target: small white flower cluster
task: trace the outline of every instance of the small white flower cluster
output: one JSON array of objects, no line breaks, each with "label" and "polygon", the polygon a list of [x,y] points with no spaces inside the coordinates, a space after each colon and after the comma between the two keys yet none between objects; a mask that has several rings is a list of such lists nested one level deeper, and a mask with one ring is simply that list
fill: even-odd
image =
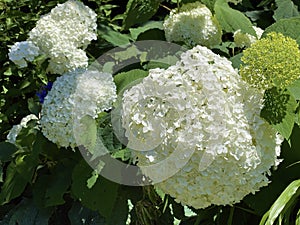
[{"label": "small white flower cluster", "polygon": [[45,98],[42,108],[40,121],[43,134],[51,141],[62,147],[70,147],[74,148],[77,146],[76,139],[74,136],[74,128],[73,126],[76,121],[80,121],[85,116],[89,116],[94,119],[97,118],[99,113],[112,107],[112,103],[116,100],[116,87],[113,81],[112,74],[104,73],[98,71],[82,69],[76,69],[76,70],[66,73],[60,77],[54,82],[51,90]]},{"label": "small white flower cluster", "polygon": [[127,90],[123,95],[122,116],[122,124],[125,129],[125,135],[128,139],[128,147],[133,149],[142,170],[155,184],[158,188],[174,197],[178,202],[198,208],[205,208],[212,204],[221,205],[233,204],[240,201],[245,195],[258,191],[260,187],[268,185],[267,175],[272,167],[277,165],[281,161],[277,159],[280,152],[281,139],[273,128],[259,116],[262,105],[263,94],[250,88],[233,68],[230,61],[215,54],[205,47],[197,46],[181,55],[181,59],[177,64],[166,69],[158,69],[150,70],[150,74],[140,83]]},{"label": "small white flower cluster", "polygon": [[23,42],[18,42],[13,45],[10,49],[8,55],[10,60],[20,67],[21,68],[27,67],[27,61],[32,62],[35,58],[35,57],[39,55],[39,48],[36,46],[30,41],[21,41]]},{"label": "small white flower cluster", "polygon": [[96,25],[97,16],[95,12],[81,2],[74,0],[69,0],[63,4],[59,4],[54,8],[52,9],[50,13],[40,18],[35,27],[30,31],[28,40],[32,41],[36,45],[40,48],[41,52],[50,58],[49,63],[48,71],[52,73],[62,74],[76,68],[88,66],[88,58],[82,49],[85,49],[91,40],[97,39],[96,33],[97,23]]},{"label": "small white flower cluster", "polygon": [[209,9],[205,5],[198,2],[184,4],[177,13],[177,9],[172,10],[168,18],[166,18],[163,25],[167,41],[182,42],[189,46],[194,46],[199,44],[204,46],[211,47],[220,43],[221,39],[222,31],[218,22],[213,16]]},{"label": "small white flower cluster", "polygon": [[255,26],[253,26],[254,31],[255,29],[256,35],[257,37],[254,36],[247,33],[244,33],[239,30],[235,31],[233,35],[234,39],[234,43],[235,43],[237,47],[249,47],[255,42],[260,39],[264,31],[260,28]]},{"label": "small white flower cluster", "polygon": [[[33,114],[29,114],[21,120],[20,124],[16,125],[13,126],[10,131],[8,135],[7,136],[7,141],[13,144],[16,144],[16,141],[19,134],[23,128],[27,128],[28,121],[29,122],[33,120],[39,121],[37,116]],[[37,127],[36,125],[36,129],[39,129],[38,125]]]}]

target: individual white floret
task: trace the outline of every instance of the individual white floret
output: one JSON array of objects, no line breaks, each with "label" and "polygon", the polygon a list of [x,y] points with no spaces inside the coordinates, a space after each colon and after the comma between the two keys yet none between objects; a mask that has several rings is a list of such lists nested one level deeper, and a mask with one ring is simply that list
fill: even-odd
[{"label": "individual white floret", "polygon": [[204,46],[211,47],[220,43],[221,39],[222,32],[218,22],[213,16],[209,9],[205,5],[198,2],[184,4],[179,10],[179,12],[175,9],[171,11],[169,16],[165,20],[163,25],[167,41],[182,42],[189,46],[194,46],[199,44]]},{"label": "individual white floret", "polygon": [[76,139],[74,136],[74,124],[79,123],[82,118],[88,116],[94,119],[97,118],[99,113],[111,108],[116,98],[116,87],[113,81],[111,74],[82,69],[79,69],[65,74],[60,77],[54,82],[51,90],[45,98],[42,108],[41,115],[41,125],[43,134],[51,141],[62,147],[70,147],[74,148],[77,146]]},{"label": "individual white floret", "polygon": [[39,48],[30,41],[21,41],[23,42],[18,42],[13,45],[9,50],[8,57],[9,55],[9,59],[21,68],[27,67],[27,61],[32,62],[35,58],[37,56],[40,54]]},{"label": "individual white floret", "polygon": [[178,202],[198,208],[204,208],[213,204],[220,205],[230,205],[240,201],[249,193],[253,193],[269,183],[267,176],[271,168],[279,164],[280,145],[282,140],[271,126],[259,116],[262,105],[263,93],[249,87],[233,68],[230,61],[215,54],[205,47],[197,46],[181,55],[181,59],[177,64],[166,69],[158,69],[150,70],[149,76],[144,78],[142,82],[134,86],[123,94],[122,122],[128,142],[128,147],[132,149],[144,174],[148,176],[158,188],[174,197]]}]

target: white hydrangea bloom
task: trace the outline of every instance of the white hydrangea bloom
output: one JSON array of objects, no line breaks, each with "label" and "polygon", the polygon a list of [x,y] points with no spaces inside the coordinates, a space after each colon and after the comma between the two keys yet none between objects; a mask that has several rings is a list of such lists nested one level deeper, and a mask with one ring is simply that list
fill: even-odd
[{"label": "white hydrangea bloom", "polygon": [[45,98],[41,112],[41,125],[43,134],[51,141],[62,147],[70,147],[74,148],[77,146],[73,131],[75,122],[81,120],[85,115],[95,119],[101,111],[110,109],[116,98],[116,88],[111,74],[82,69],[77,69],[61,76],[54,82],[51,90]]},{"label": "white hydrangea bloom", "polygon": [[9,50],[8,57],[9,55],[9,59],[21,68],[27,67],[27,61],[31,62],[33,61],[35,57],[39,55],[39,48],[30,41],[21,41],[23,42],[18,42],[13,45]]},{"label": "white hydrangea bloom", "polygon": [[254,31],[255,29],[256,35],[257,37],[254,36],[246,33],[246,34],[242,32],[239,30],[235,31],[233,36],[234,38],[234,43],[235,43],[237,47],[248,47],[255,42],[260,39],[264,31],[260,28],[255,26],[253,26]]},{"label": "white hydrangea bloom", "polygon": [[[30,114],[23,118],[22,119],[20,123],[21,124],[15,125],[13,126],[7,136],[7,141],[13,144],[16,144],[16,141],[17,137],[22,129],[22,128],[26,128],[29,121],[35,120],[38,121],[38,117],[36,115],[32,114]],[[38,126],[35,127],[38,129]]]},{"label": "white hydrangea bloom", "polygon": [[215,54],[205,47],[197,46],[181,55],[181,61],[165,70],[161,69],[150,70],[149,76],[144,78],[142,82],[134,86],[124,93],[122,109],[122,124],[125,129],[125,135],[128,139],[128,147],[132,148],[138,159],[138,164],[144,173],[154,182],[157,187],[175,198],[178,202],[198,208],[204,208],[213,204],[220,205],[234,204],[250,193],[254,193],[269,183],[267,175],[270,171],[271,167],[279,164],[280,145],[282,141],[273,128],[259,116],[262,105],[263,93],[250,88],[233,68],[230,61]]},{"label": "white hydrangea bloom", "polygon": [[179,12],[175,9],[171,11],[169,17],[165,19],[164,24],[163,23],[165,34],[167,41],[183,42],[189,46],[194,46],[199,44],[204,46],[211,47],[220,43],[221,39],[222,32],[218,22],[213,16],[209,9],[204,5],[199,2],[195,2],[186,4],[181,7]]},{"label": "white hydrangea bloom", "polygon": [[54,8],[53,8],[49,14],[45,15],[37,22],[36,27],[31,30],[29,34],[29,40],[39,47],[43,53],[47,55],[50,59],[50,64],[48,70],[52,73],[62,74],[73,69],[80,67],[86,67],[88,64],[88,59],[85,52],[81,49],[85,49],[91,41],[97,39],[96,30],[97,26],[96,22],[97,16],[95,12],[80,2],[75,0],[69,0],[63,4],[59,4]]}]

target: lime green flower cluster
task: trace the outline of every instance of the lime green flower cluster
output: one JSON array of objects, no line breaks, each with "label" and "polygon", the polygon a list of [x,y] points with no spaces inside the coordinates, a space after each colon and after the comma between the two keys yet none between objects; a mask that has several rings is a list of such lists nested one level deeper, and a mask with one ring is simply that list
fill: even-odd
[{"label": "lime green flower cluster", "polygon": [[270,32],[266,37],[259,40],[252,44],[250,48],[244,50],[242,58],[244,65],[241,66],[240,71],[241,76],[250,84],[255,87],[261,89],[268,89],[273,87],[284,88],[300,77],[300,51],[297,43],[294,39],[287,37],[280,33]]}]

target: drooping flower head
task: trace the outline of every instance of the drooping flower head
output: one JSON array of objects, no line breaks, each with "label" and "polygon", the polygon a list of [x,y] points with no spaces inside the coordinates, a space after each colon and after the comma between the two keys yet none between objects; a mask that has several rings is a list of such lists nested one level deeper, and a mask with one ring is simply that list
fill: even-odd
[{"label": "drooping flower head", "polygon": [[237,47],[249,47],[255,42],[260,39],[264,31],[260,28],[255,26],[253,26],[253,30],[254,29],[256,33],[256,37],[247,33],[240,32],[242,31],[240,30],[235,31],[233,36],[234,38],[234,43],[235,43]]},{"label": "drooping flower head", "polygon": [[32,41],[35,45],[39,47],[43,54],[44,54],[50,58],[49,63],[48,71],[52,73],[62,74],[73,69],[80,67],[86,67],[88,64],[88,59],[83,49],[85,49],[91,41],[97,39],[96,33],[97,23],[96,25],[97,16],[95,12],[80,2],[75,0],[70,0],[62,4],[58,4],[55,8],[52,9],[50,13],[41,17],[34,28],[30,31],[28,40]]},{"label": "drooping flower head", "polygon": [[154,185],[175,198],[178,202],[198,208],[204,208],[213,204],[220,205],[234,204],[250,193],[254,193],[269,182],[267,176],[272,166],[278,165],[281,140],[273,128],[259,116],[262,105],[263,93],[253,89],[245,82],[241,78],[228,60],[217,55],[205,47],[197,46],[181,55],[181,59],[177,64],[166,69],[153,69],[143,81],[126,91],[123,96],[122,117],[122,124],[125,129],[125,135],[128,139],[128,147],[132,149],[144,174],[153,180]]},{"label": "drooping flower head", "polygon": [[184,4],[177,13],[177,9],[172,10],[168,18],[164,22],[163,27],[164,25],[165,34],[167,41],[183,42],[189,46],[194,46],[199,44],[204,46],[211,47],[220,43],[221,39],[222,32],[217,20],[213,16],[209,9],[205,5],[198,2]]},{"label": "drooping flower head", "polygon": [[270,32],[266,37],[259,40],[254,43],[243,52],[242,60],[244,64],[241,66],[240,71],[241,76],[252,86],[265,90],[273,87],[284,88],[300,77],[300,52],[298,44],[295,40],[280,33]]},{"label": "drooping flower head", "polygon": [[27,62],[32,62],[35,58],[35,57],[39,55],[39,48],[30,41],[21,41],[23,42],[18,42],[13,45],[10,49],[8,55],[10,60],[20,67],[21,68],[27,67]]},{"label": "drooping flower head", "polygon": [[85,116],[89,116],[94,119],[97,118],[99,113],[111,108],[116,98],[116,88],[111,74],[91,70],[81,69],[76,69],[75,71],[69,72],[57,78],[47,96],[45,97],[41,113],[41,125],[43,134],[51,141],[62,147],[76,147],[77,145],[74,135],[74,123]]}]

